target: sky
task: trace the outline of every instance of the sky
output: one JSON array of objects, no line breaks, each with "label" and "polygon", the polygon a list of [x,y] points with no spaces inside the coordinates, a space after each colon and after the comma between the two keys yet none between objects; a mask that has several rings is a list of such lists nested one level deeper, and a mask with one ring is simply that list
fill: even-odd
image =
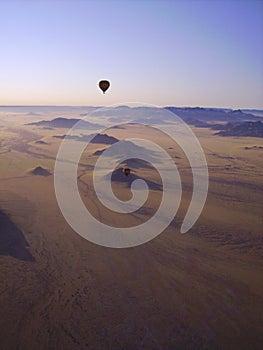
[{"label": "sky", "polygon": [[[164,106],[198,106],[236,108],[252,108],[263,109],[263,1],[247,0],[225,1],[79,1],[60,0],[56,1],[26,1],[0,0],[0,105],[109,105],[133,101]],[[104,96],[98,88],[98,82],[102,79],[110,80],[112,86]]]}]

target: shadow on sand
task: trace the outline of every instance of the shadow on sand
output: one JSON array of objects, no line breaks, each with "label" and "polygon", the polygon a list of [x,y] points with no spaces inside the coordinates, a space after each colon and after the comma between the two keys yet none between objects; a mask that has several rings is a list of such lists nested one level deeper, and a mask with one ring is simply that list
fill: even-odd
[{"label": "shadow on sand", "polygon": [[22,232],[11,220],[8,215],[1,211],[0,212],[0,255],[8,255],[20,260],[33,262],[35,259],[29,251],[28,249],[29,245]]}]

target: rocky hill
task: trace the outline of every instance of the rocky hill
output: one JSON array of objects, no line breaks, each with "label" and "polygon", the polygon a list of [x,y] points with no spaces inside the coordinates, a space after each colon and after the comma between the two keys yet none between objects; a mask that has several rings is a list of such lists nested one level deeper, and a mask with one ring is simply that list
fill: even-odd
[{"label": "rocky hill", "polygon": [[[79,135],[81,136],[75,135],[69,135],[68,134],[67,139],[71,139],[76,141],[85,142],[89,142],[95,144],[113,144],[119,141],[118,139],[112,136],[110,136],[106,134],[102,134],[98,133],[94,138],[94,134],[90,135]],[[54,135],[53,137],[56,138],[63,139],[67,136],[65,135]]]},{"label": "rocky hill", "polygon": [[92,123],[81,119],[75,118],[67,118],[59,117],[52,120],[47,120],[49,121],[44,120],[37,122],[29,123],[26,125],[31,125],[47,127],[52,128],[65,128],[69,129],[73,127],[78,122],[77,129],[86,129],[90,130],[90,129],[94,130],[102,127],[103,126],[98,124]]},{"label": "rocky hill", "polygon": [[50,176],[51,174],[48,170],[40,166],[38,166],[29,172],[32,173],[30,174],[41,176]]},{"label": "rocky hill", "polygon": [[234,123],[229,123],[224,126],[224,129],[217,133],[216,135],[225,136],[238,136],[253,137],[257,137],[262,138],[263,136],[263,124],[260,120],[256,122],[248,122],[238,123],[232,124]]}]

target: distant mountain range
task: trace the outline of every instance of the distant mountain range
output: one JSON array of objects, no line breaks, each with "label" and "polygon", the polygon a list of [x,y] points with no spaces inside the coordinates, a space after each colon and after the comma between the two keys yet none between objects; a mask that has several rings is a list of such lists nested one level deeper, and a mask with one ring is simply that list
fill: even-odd
[{"label": "distant mountain range", "polygon": [[253,137],[257,137],[262,138],[263,136],[263,123],[260,121],[256,122],[252,122],[234,123],[236,124],[229,123],[224,126],[223,130],[222,130],[215,135],[226,136],[240,136]]},{"label": "distant mountain range", "polygon": [[168,110],[177,115],[187,122],[193,120],[193,119],[201,121],[212,122],[230,122],[251,121],[255,121],[262,120],[262,117],[256,116],[251,113],[245,113],[239,109],[237,110],[232,110],[213,108],[203,108],[199,107],[191,108],[187,107],[183,108],[173,107],[164,107]]},{"label": "distant mountain range", "polygon": [[170,106],[161,108],[159,107],[139,106],[133,108],[126,106],[120,106],[112,108],[99,109],[93,113],[93,117],[108,117],[110,122],[118,124],[127,122],[128,123],[141,123],[149,125],[168,124],[176,121],[176,115],[189,124],[194,120],[198,120],[200,122],[231,122],[254,121],[262,120],[261,116],[250,113],[246,113],[239,109],[235,110],[220,108],[185,107],[176,107]]},{"label": "distant mountain range", "polygon": [[[250,113],[245,113],[239,109],[237,110],[232,110],[216,108],[205,108],[197,107],[191,108],[187,107],[183,108],[173,107],[158,108],[148,107],[137,107],[131,108],[127,106],[122,106],[108,109],[104,112],[102,108],[97,113],[99,117],[103,111],[103,115],[110,117],[112,122],[121,123],[125,122],[142,123],[149,125],[153,124],[156,125],[166,123],[170,123],[176,121],[174,114],[178,116],[190,125],[203,128],[209,128],[222,131],[217,135],[228,136],[243,136],[262,137],[262,117],[254,115]],[[65,118],[59,117],[48,121],[44,120],[27,124],[32,125],[42,126],[46,128],[71,128],[78,122],[76,129],[91,130],[103,129],[103,125],[89,122],[78,118]],[[118,140],[105,134],[99,134],[91,143],[97,143],[112,144]],[[84,142],[88,141],[95,135],[83,135],[79,136],[69,136],[69,138]],[[63,138],[66,136],[53,136],[59,138]],[[164,112],[164,110],[170,111],[171,113]]]},{"label": "distant mountain range", "polygon": [[223,123],[219,124],[217,123],[208,123],[195,119],[193,119],[188,121],[189,124],[197,127],[204,128],[209,128],[213,130],[220,130],[219,132],[214,135],[227,136],[232,136],[259,137],[263,137],[263,122],[259,121],[250,121],[230,123]]},{"label": "distant mountain range", "polygon": [[48,127],[53,128],[67,128],[67,129],[71,128],[77,123],[78,123],[76,127],[77,129],[94,130],[100,129],[104,126],[99,124],[89,122],[81,119],[75,118],[67,118],[59,117],[48,121],[44,120],[37,122],[29,123],[26,125],[32,125]]}]

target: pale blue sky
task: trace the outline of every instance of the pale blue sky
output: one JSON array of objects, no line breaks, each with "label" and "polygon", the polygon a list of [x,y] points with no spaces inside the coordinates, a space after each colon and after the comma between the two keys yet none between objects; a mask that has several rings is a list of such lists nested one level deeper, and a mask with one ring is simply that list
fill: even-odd
[{"label": "pale blue sky", "polygon": [[[0,1],[0,105],[106,105],[131,101],[150,103],[160,105],[225,107],[235,108],[263,108],[263,2],[250,0],[244,1],[74,1]],[[110,90],[103,96],[96,85],[100,79],[109,79],[112,85]]]}]

